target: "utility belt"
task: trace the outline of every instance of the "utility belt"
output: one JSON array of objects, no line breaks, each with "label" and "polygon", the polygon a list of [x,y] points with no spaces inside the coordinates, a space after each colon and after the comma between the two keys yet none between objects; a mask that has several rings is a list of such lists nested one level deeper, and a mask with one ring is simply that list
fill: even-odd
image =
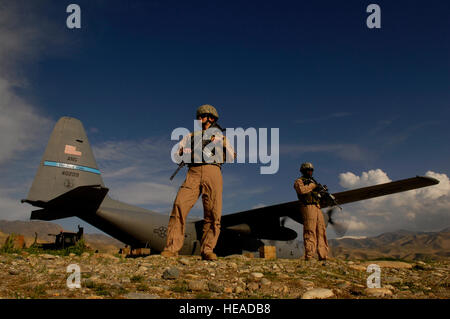
[{"label": "utility belt", "polygon": [[214,165],[219,167],[220,169],[222,164],[220,163],[209,163],[203,162],[205,163],[190,163],[186,165],[190,168],[191,167],[195,167],[207,165]]},{"label": "utility belt", "polygon": [[301,206],[307,206],[309,205],[320,206],[320,200],[310,193],[306,194],[298,194],[298,198],[300,202]]}]

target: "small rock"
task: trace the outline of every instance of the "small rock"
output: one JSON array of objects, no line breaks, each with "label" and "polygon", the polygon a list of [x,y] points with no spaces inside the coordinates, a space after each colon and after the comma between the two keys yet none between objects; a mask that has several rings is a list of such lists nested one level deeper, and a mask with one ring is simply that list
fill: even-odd
[{"label": "small rock", "polygon": [[366,288],[366,286],[356,283],[353,283],[353,286],[357,288]]},{"label": "small rock", "polygon": [[140,266],[138,270],[138,271],[143,272],[147,271],[149,269],[147,267],[141,266]]},{"label": "small rock", "polygon": [[133,292],[125,295],[126,298],[131,299],[159,299],[159,296],[155,295],[142,293]]},{"label": "small rock", "polygon": [[172,267],[167,269],[166,269],[163,274],[163,279],[170,279],[168,280],[177,279],[179,276],[179,272],[178,268],[174,267]]},{"label": "small rock", "polygon": [[203,281],[195,280],[191,280],[193,281],[188,281],[188,288],[193,291],[196,291],[207,290],[208,288],[207,284]]},{"label": "small rock", "polygon": [[148,290],[155,293],[161,293],[165,291],[165,289],[161,287],[153,286],[149,287],[148,286]]},{"label": "small rock", "polygon": [[81,258],[87,258],[91,255],[87,252],[84,252],[81,254]]},{"label": "small rock", "polygon": [[113,283],[112,282],[111,287],[118,290],[123,289],[123,286],[119,283]]},{"label": "small rock", "polygon": [[200,276],[193,274],[186,274],[186,279],[194,279],[192,280],[199,279],[200,277]]},{"label": "small rock", "polygon": [[367,269],[367,267],[362,265],[358,265],[354,264],[355,265],[350,265],[349,268],[354,270],[361,271],[366,271]]},{"label": "small rock", "polygon": [[227,265],[230,267],[234,269],[237,269],[238,267],[236,263],[232,262],[231,262]]},{"label": "small rock", "polygon": [[247,289],[251,291],[253,291],[259,289],[259,284],[255,282],[251,282],[247,284]]},{"label": "small rock", "polygon": [[350,287],[351,284],[349,282],[343,281],[345,282],[342,282],[338,284],[337,285],[338,288],[344,289]]},{"label": "small rock", "polygon": [[348,265],[352,265],[355,263],[352,261],[348,261],[347,263]]},{"label": "small rock", "polygon": [[258,272],[254,272],[250,274],[251,278],[254,279],[261,279],[264,275],[262,273]]},{"label": "small rock", "polygon": [[48,254],[41,254],[40,257],[47,260],[53,260],[57,258],[59,256]]},{"label": "small rock", "polygon": [[262,284],[260,285],[267,286],[271,284],[271,281],[266,278],[262,278],[260,282]]},{"label": "small rock", "polygon": [[212,281],[208,282],[208,288],[211,292],[222,293],[224,291],[224,287],[214,282],[210,282]]},{"label": "small rock", "polygon": [[225,287],[224,290],[225,293],[231,294],[233,291],[234,290],[230,287]]},{"label": "small rock", "polygon": [[70,252],[69,257],[74,257],[77,255],[73,253],[71,253]]},{"label": "small rock", "polygon": [[392,292],[392,291],[386,288],[366,288],[364,291],[365,294],[369,296],[378,297],[382,297],[394,294]]},{"label": "small rock", "polygon": [[234,288],[234,293],[239,294],[243,292],[244,291],[242,287],[238,286]]},{"label": "small rock", "polygon": [[305,287],[307,289],[312,289],[314,287],[314,283],[311,281],[305,280],[299,279],[301,280],[297,280],[296,283],[300,286]]},{"label": "small rock", "polygon": [[406,286],[402,286],[401,289],[406,290],[407,290],[411,287],[404,285]]},{"label": "small rock", "polygon": [[302,299],[323,299],[333,297],[334,295],[333,291],[329,289],[321,288],[317,288],[309,290],[302,295]]},{"label": "small rock", "polygon": [[182,258],[178,261],[182,264],[185,265],[189,265],[190,263],[190,261],[186,258]]},{"label": "small rock", "polygon": [[394,290],[396,288],[394,286],[387,284],[389,285],[384,285],[383,289],[384,288],[389,289],[391,290]]},{"label": "small rock", "polygon": [[402,282],[402,279],[398,277],[392,276],[388,276],[386,277],[385,277],[383,281],[387,283],[397,283]]},{"label": "small rock", "polygon": [[10,275],[19,275],[20,273],[20,271],[16,269],[10,269],[9,272]]}]

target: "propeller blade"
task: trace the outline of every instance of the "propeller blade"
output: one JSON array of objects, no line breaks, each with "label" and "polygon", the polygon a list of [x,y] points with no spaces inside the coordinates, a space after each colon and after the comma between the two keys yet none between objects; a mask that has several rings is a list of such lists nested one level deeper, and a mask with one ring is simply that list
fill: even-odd
[{"label": "propeller blade", "polygon": [[339,237],[340,237],[344,236],[348,229],[348,223],[344,221],[337,221],[333,219],[333,215],[335,211],[335,208],[331,208],[331,209],[327,211],[328,221],[329,224],[332,225],[333,229],[338,236]]}]

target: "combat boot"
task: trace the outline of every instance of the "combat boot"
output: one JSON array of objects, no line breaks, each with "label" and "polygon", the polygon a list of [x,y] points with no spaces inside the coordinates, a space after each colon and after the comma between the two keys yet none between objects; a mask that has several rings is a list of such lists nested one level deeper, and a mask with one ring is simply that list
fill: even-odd
[{"label": "combat boot", "polygon": [[166,257],[177,257],[178,255],[178,253],[177,252],[173,252],[168,250],[163,250],[165,251],[161,252],[161,256]]},{"label": "combat boot", "polygon": [[216,254],[212,252],[208,253],[202,253],[202,260],[207,260],[211,261],[213,260],[217,260],[218,258]]}]

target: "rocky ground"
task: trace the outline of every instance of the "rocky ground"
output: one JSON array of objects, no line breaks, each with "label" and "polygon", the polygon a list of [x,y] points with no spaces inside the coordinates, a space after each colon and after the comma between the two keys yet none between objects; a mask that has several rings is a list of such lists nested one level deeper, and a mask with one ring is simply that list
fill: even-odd
[{"label": "rocky ground", "polygon": [[[325,267],[319,262],[307,262],[300,260],[281,259],[269,260],[236,255],[220,258],[216,261],[203,261],[197,256],[183,256],[168,259],[158,255],[136,258],[125,258],[103,253],[95,254],[86,252],[81,255],[62,256],[46,254],[31,254],[24,251],[20,253],[0,253],[0,298],[86,298],[90,299],[113,298],[153,299],[158,298],[217,298],[238,299],[253,298],[281,298],[285,299],[302,298],[450,298],[449,262],[445,260],[429,262],[366,261],[331,259]],[[368,264],[378,264],[381,268],[381,288],[367,288]],[[66,267],[71,264],[79,265],[81,272],[81,288],[69,289],[66,284],[69,274]]]}]

